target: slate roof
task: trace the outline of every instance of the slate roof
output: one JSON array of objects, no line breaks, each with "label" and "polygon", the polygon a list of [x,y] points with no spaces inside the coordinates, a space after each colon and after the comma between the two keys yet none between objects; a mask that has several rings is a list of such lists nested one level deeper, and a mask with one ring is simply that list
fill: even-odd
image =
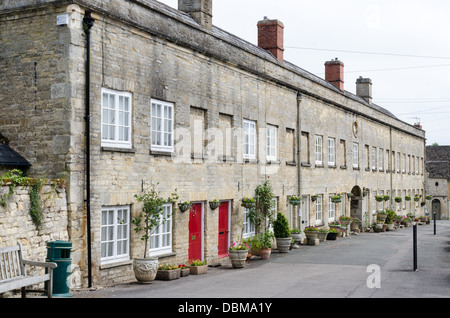
[{"label": "slate roof", "polygon": [[22,166],[27,167],[31,166],[31,163],[30,163],[22,156],[12,149],[9,145],[5,144],[0,144],[0,165],[13,166]]},{"label": "slate roof", "polygon": [[426,170],[429,174],[429,177],[434,178],[450,178],[450,146],[426,146],[426,157],[425,166]]},{"label": "slate roof", "polygon": [[[285,67],[301,76],[330,89],[336,92],[343,94],[348,98],[352,99],[361,103],[368,107],[376,110],[386,115],[398,120],[396,116],[388,110],[378,105],[371,103],[370,104],[360,97],[348,91],[342,91],[334,85],[326,80],[307,71],[294,64],[284,60],[283,62],[279,62]],[[273,61],[277,63],[279,61],[270,52],[259,47],[224,30],[213,25],[212,29],[212,33],[214,36],[234,45],[239,48],[265,59]],[[150,6],[163,13],[169,16],[171,16],[185,23],[193,25],[198,25],[198,23],[188,14],[157,1],[152,1]],[[144,0],[143,2],[147,2],[149,0]]]}]

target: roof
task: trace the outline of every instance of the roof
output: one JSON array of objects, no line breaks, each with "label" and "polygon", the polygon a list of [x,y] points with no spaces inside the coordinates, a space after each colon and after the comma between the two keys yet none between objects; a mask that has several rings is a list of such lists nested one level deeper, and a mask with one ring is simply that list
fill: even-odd
[{"label": "roof", "polygon": [[22,156],[12,149],[9,145],[5,144],[0,144],[0,165],[15,166],[27,166],[25,167],[31,166],[31,163],[30,163]]},{"label": "roof", "polygon": [[426,146],[426,160],[425,164],[426,170],[429,174],[429,177],[434,178],[450,178],[450,146]]}]

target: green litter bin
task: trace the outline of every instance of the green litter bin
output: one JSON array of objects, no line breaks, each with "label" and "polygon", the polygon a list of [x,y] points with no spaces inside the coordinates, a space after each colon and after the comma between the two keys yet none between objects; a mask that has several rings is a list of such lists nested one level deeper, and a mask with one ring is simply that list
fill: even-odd
[{"label": "green litter bin", "polygon": [[72,297],[69,291],[69,277],[71,273],[71,254],[72,243],[65,241],[54,241],[50,242],[47,242],[47,255],[46,262],[53,262],[57,264],[57,268],[53,269],[53,293],[52,293],[54,297]]}]

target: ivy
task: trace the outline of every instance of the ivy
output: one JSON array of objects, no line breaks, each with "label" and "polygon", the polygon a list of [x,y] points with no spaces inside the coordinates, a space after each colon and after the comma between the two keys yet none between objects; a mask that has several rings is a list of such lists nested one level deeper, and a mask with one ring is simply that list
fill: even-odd
[{"label": "ivy", "polygon": [[30,195],[30,210],[29,212],[34,224],[39,228],[42,224],[43,212],[41,207],[41,203],[40,199],[39,192],[42,186],[42,179],[38,179],[35,184],[31,187],[29,195]]}]

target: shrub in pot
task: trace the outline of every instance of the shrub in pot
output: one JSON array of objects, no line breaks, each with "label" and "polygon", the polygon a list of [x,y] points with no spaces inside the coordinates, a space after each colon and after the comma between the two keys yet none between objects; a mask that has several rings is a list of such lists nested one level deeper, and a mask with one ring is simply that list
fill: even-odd
[{"label": "shrub in pot", "polygon": [[274,235],[276,239],[278,251],[282,253],[286,253],[288,252],[290,248],[291,239],[291,233],[289,227],[288,221],[287,219],[282,213],[278,212],[277,215],[277,219],[273,222]]}]

